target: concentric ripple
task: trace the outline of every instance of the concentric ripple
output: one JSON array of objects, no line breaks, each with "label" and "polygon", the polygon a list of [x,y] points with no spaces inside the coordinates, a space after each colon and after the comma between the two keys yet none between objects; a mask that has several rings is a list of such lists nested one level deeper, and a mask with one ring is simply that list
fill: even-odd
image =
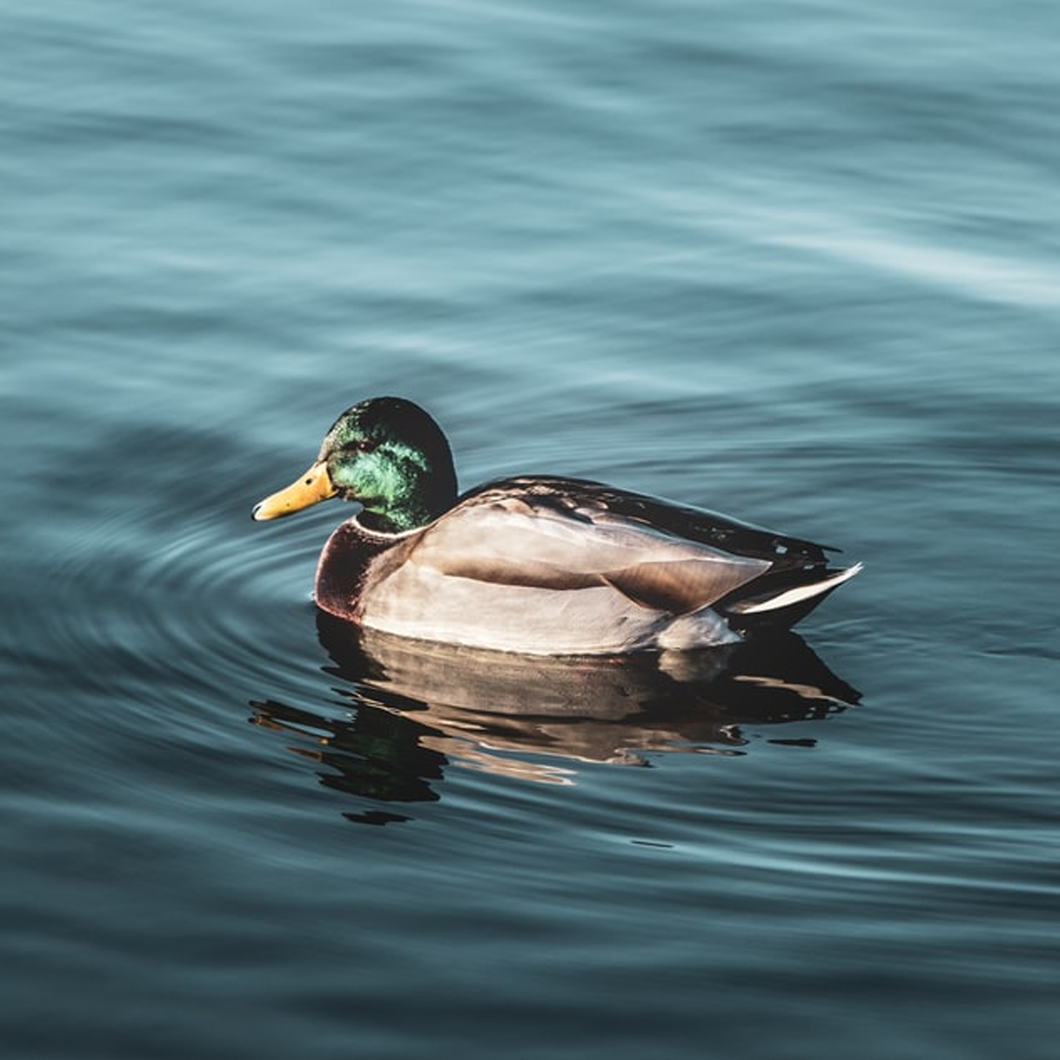
[{"label": "concentric ripple", "polygon": [[[293,694],[303,687],[307,670],[319,681],[321,660],[312,619],[311,588],[316,559],[336,511],[264,531],[249,520],[253,484],[242,494],[246,463],[237,452],[219,460],[216,442],[141,431],[88,454],[81,492],[71,499],[61,519],[49,512],[12,587],[16,597],[28,603],[46,593],[47,607],[34,606],[39,635],[12,634],[11,650],[41,673],[42,687],[75,693],[80,700],[103,706],[101,717],[113,723],[117,706],[125,719],[144,713],[180,716],[182,724],[226,725],[256,695]],[[106,469],[118,465],[111,448],[120,445],[125,463],[136,452],[135,468],[115,480]]]}]

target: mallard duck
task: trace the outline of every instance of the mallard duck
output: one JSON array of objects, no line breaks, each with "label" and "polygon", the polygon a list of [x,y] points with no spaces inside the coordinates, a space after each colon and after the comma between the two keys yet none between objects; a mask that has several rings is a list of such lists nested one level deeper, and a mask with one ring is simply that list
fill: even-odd
[{"label": "mallard duck", "polygon": [[257,521],[282,517],[334,496],[360,503],[360,511],[333,531],[319,559],[314,596],[321,610],[364,627],[416,639],[534,654],[622,654],[643,650],[686,649],[733,642],[761,627],[789,627],[861,567],[830,568],[823,546],[702,510],[584,480],[549,476],[521,476],[494,481],[459,495],[450,445],[429,413],[405,398],[379,397],[356,404],[343,413],[326,434],[316,462],[291,485],[259,502],[252,514]]}]

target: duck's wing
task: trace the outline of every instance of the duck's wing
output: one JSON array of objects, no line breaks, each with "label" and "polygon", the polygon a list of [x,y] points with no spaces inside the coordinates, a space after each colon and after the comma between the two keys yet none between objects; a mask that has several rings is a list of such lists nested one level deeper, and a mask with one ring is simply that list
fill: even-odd
[{"label": "duck's wing", "polygon": [[[775,561],[765,555],[748,555],[681,534],[679,528],[689,515],[662,502],[585,482],[559,479],[522,478],[492,484],[464,497],[457,505],[419,535],[414,546],[405,555],[404,562],[439,574],[503,586],[524,586],[561,591],[608,585],[635,603],[654,610],[683,614],[711,605],[771,570]],[[757,535],[769,533],[728,521],[730,535],[738,527]],[[697,513],[700,518],[710,521],[707,513]]]},{"label": "duck's wing", "polygon": [[611,516],[638,525],[645,525],[687,541],[697,542],[730,557],[762,560],[766,567],[749,581],[739,584],[711,604],[715,610],[728,616],[736,628],[746,629],[757,626],[790,626],[819,604],[829,593],[863,569],[860,563],[845,568],[830,566],[828,554],[839,549],[790,536],[705,509],[689,507],[588,481],[545,478],[513,481],[558,507],[569,506],[577,512],[604,510]]}]

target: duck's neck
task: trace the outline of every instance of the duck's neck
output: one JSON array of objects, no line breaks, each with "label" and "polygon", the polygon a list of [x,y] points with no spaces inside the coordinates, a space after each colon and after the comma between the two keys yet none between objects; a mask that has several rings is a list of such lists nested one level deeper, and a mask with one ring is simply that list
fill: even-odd
[{"label": "duck's neck", "polygon": [[339,467],[335,476],[364,507],[358,521],[367,529],[387,534],[407,532],[429,524],[453,506],[457,497],[457,482],[448,447],[443,437],[435,454],[410,445],[391,442],[370,453],[361,455],[350,470]]},{"label": "duck's neck", "polygon": [[391,534],[405,533],[426,525],[436,519],[452,507],[456,500],[456,487],[455,476],[451,473],[447,476],[428,476],[404,489],[392,491],[385,501],[374,502],[364,500],[364,509],[357,519],[367,529],[377,532]]},{"label": "duck's neck", "polygon": [[419,505],[390,506],[384,511],[366,507],[357,517],[357,521],[367,529],[378,533],[391,534],[399,534],[414,530],[431,522],[440,512],[433,514],[429,508]]}]

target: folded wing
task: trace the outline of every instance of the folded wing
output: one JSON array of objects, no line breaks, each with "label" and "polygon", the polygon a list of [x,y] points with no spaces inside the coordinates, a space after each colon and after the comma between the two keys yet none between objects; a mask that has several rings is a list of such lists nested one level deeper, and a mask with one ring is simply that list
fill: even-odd
[{"label": "folded wing", "polygon": [[573,505],[566,507],[528,493],[512,497],[508,491],[491,497],[488,492],[458,506],[422,535],[405,561],[448,576],[498,585],[564,590],[609,586],[640,607],[681,615],[707,607],[770,569],[770,560],[734,554],[696,541],[691,541],[613,512],[603,505]]}]

